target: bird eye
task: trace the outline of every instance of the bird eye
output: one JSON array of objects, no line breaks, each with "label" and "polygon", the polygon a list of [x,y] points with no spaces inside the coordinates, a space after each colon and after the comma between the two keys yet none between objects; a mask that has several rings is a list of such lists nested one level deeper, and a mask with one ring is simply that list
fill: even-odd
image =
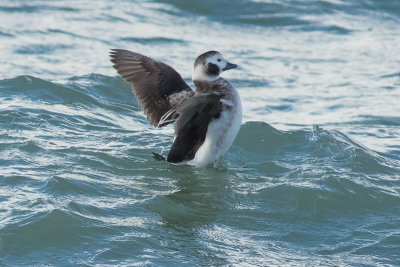
[{"label": "bird eye", "polygon": [[217,59],[218,62],[221,62],[221,59]]}]

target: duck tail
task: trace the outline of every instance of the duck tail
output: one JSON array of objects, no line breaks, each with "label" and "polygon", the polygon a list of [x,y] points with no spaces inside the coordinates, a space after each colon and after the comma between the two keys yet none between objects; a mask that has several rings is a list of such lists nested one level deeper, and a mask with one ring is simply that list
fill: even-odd
[{"label": "duck tail", "polygon": [[157,160],[164,161],[166,160],[166,158],[157,153],[153,152],[152,151],[153,157],[153,158]]}]

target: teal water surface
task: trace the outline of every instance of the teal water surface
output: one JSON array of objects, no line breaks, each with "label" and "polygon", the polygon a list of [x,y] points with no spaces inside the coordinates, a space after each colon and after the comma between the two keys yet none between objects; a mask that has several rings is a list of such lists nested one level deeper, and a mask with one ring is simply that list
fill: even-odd
[{"label": "teal water surface", "polygon": [[[400,59],[400,5],[398,1],[359,0],[355,1],[182,1],[178,0],[156,1],[6,1],[0,2],[0,251],[0,265],[11,266],[27,265],[230,266],[398,266],[400,262]],[[169,64],[178,70],[190,85],[192,63],[199,53],[212,49],[221,51],[229,61],[239,64],[241,68],[223,74],[238,90],[243,104],[243,124],[236,140],[224,159],[216,167],[198,168],[170,164],[153,160],[151,152],[167,153],[173,140],[173,127],[154,129],[145,118],[128,84],[115,74],[108,57],[109,48],[124,48],[145,54]]]}]

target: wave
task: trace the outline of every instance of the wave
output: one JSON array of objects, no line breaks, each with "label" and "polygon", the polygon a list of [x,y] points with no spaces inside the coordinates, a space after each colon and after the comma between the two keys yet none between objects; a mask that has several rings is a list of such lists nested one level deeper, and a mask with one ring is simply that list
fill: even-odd
[{"label": "wave", "polygon": [[344,134],[336,130],[325,130],[318,126],[314,126],[312,130],[279,131],[268,124],[263,122],[248,122],[243,125],[235,142],[235,147],[234,151],[246,158],[250,158],[252,162],[275,161],[280,161],[286,165],[302,163],[306,163],[310,164],[314,163],[327,168],[333,166],[342,168],[348,171],[358,171],[363,173],[380,174],[397,174],[400,170],[399,166],[397,162],[365,147],[359,144]]},{"label": "wave", "polygon": [[[279,2],[261,1],[247,1],[243,0],[239,1],[204,1],[196,3],[189,2],[182,0],[165,0],[160,2],[168,3],[173,6],[185,16],[203,16],[216,21],[231,24],[238,24],[242,23],[252,25],[275,27],[288,26],[294,26],[293,30],[316,31],[321,31],[336,34],[347,34],[352,33],[353,29],[334,24],[326,24],[326,22],[320,14],[341,16],[345,14],[353,16],[357,15],[361,16],[368,15],[372,13],[378,13],[394,15],[398,18],[400,15],[400,9],[397,1],[362,0],[349,2],[339,1],[318,1],[310,5],[303,1],[283,1]],[[224,10],[223,14],[219,10]]]},{"label": "wave", "polygon": [[239,177],[254,177],[253,181],[247,178],[244,182],[243,188],[253,187],[252,193],[261,195],[268,200],[266,206],[282,205],[299,212],[301,217],[329,217],[339,213],[350,214],[354,212],[361,213],[385,209],[392,209],[400,201],[398,184],[400,169],[399,162],[369,149],[336,130],[326,130],[316,126],[309,130],[280,131],[263,122],[248,122],[243,125],[235,142],[227,157],[228,167],[237,171]]},{"label": "wave", "polygon": [[[182,232],[192,231],[211,245],[220,244],[221,228],[226,230],[227,236],[221,239],[226,241],[231,233],[244,231],[253,235],[245,249],[265,248],[265,238],[280,245],[277,255],[281,257],[281,249],[291,251],[301,249],[302,255],[310,252],[318,260],[330,255],[345,255],[348,261],[354,261],[373,250],[392,246],[399,239],[393,234],[392,238],[383,231],[394,232],[398,224],[400,194],[399,179],[400,168],[399,161],[363,146],[344,133],[319,126],[283,131],[263,122],[250,121],[243,124],[235,141],[222,163],[215,168],[198,168],[171,164],[154,160],[151,151],[168,151],[172,142],[173,128],[155,129],[147,122],[129,87],[121,78],[91,74],[71,78],[62,83],[55,83],[31,76],[22,76],[0,81],[0,192],[5,202],[0,229],[0,255],[2,262],[11,262],[15,265],[39,261],[54,250],[57,260],[70,261],[62,256],[72,248],[85,251],[78,260],[71,259],[71,264],[108,260],[109,255],[132,254],[131,247],[137,248],[133,255],[140,255],[147,247],[150,251],[165,249],[165,244],[159,244],[160,235],[164,235],[165,239],[176,240]],[[397,123],[396,117],[382,118],[383,125]],[[376,123],[381,120],[378,116],[361,118]],[[335,239],[333,243],[321,242],[328,236]],[[371,234],[371,229],[381,229],[381,234]],[[86,261],[88,250],[95,260]],[[353,240],[352,235],[357,235],[363,243]],[[243,238],[239,238],[233,242],[243,245]],[[126,250],[126,237],[132,245]],[[230,245],[222,253],[229,253]],[[200,262],[195,254],[193,262]],[[176,230],[177,235],[170,234]]]},{"label": "wave", "polygon": [[161,45],[169,43],[174,43],[183,44],[187,43],[184,40],[171,38],[159,37],[144,38],[130,37],[126,37],[118,39],[121,41],[136,43],[138,43],[146,45],[146,44],[155,45],[159,44]]},{"label": "wave", "polygon": [[[49,125],[63,119],[63,125],[73,128],[82,128],[81,122],[98,127],[111,127],[116,126],[114,120],[118,115],[122,119],[132,117],[142,123],[146,124],[138,104],[131,91],[130,85],[118,77],[110,77],[98,74],[90,74],[82,76],[72,77],[63,84],[54,83],[31,76],[21,76],[0,81],[0,95],[4,100],[1,105],[3,106],[0,116],[1,121],[10,123],[20,121],[22,126],[26,122],[23,115],[30,115],[26,119],[42,118]],[[342,168],[348,171],[358,171],[370,174],[393,174],[399,172],[398,163],[382,154],[373,151],[357,143],[343,133],[335,130],[325,130],[315,125],[312,130],[280,131],[263,122],[247,122],[242,126],[231,154],[238,161],[246,161],[250,159],[251,164],[268,161],[280,161],[286,165],[292,165],[301,162],[310,164],[314,163],[326,167],[334,166]],[[397,123],[395,118],[366,117],[367,120],[372,120],[375,125],[379,120],[384,124]],[[87,127],[82,129],[90,130],[94,128]],[[85,117],[88,113],[92,116]],[[120,124],[119,129],[123,130]]]},{"label": "wave", "polygon": [[27,75],[19,76],[15,78],[3,80],[0,81],[0,92],[3,97],[12,97],[28,99],[35,101],[42,101],[52,103],[61,103],[65,104],[78,103],[99,105],[103,99],[110,101],[116,101],[120,103],[137,105],[132,97],[127,97],[131,92],[130,86],[121,79],[116,77],[110,77],[98,74],[88,74],[88,75],[73,77],[68,79],[67,83],[63,85],[44,80],[39,78]]},{"label": "wave", "polygon": [[[118,139],[108,138],[122,143],[127,142],[139,144],[140,148],[135,145],[136,156],[134,161],[140,162],[152,160],[150,154],[146,149],[161,145],[161,150],[168,150],[172,137],[170,128],[154,129],[148,124],[128,84],[120,78],[94,74],[69,78],[64,84],[55,83],[30,76],[22,76],[0,81],[0,95],[3,99],[1,104],[0,119],[4,129],[35,132],[50,139],[57,133],[69,140],[75,140],[81,136],[90,136],[94,131],[101,136],[113,133],[121,133]],[[348,176],[359,173],[367,181],[379,180],[381,176],[390,181],[400,173],[399,162],[383,153],[373,151],[354,141],[345,134],[336,130],[327,130],[315,125],[312,129],[285,131],[277,130],[267,123],[250,121],[243,124],[233,146],[227,155],[228,166],[234,168],[245,168],[261,175],[297,177],[316,176],[321,177],[334,171]],[[37,153],[45,151],[46,147],[39,142],[28,138],[18,141],[10,135],[2,135],[6,139],[18,143],[18,149],[26,153]],[[111,168],[115,163],[115,156],[108,156],[107,152],[103,155],[98,150],[100,158],[94,161],[103,169]],[[380,120],[384,124],[398,122],[390,118],[366,117],[375,124]],[[96,156],[88,150],[83,141],[81,148],[86,147],[85,154],[90,153],[86,156],[92,159]],[[71,148],[58,141],[60,152]],[[129,165],[125,161],[122,167]]]},{"label": "wave", "polygon": [[13,13],[35,13],[47,11],[52,11],[52,12],[56,11],[69,12],[77,12],[81,10],[73,7],[60,5],[59,3],[54,3],[52,4],[45,5],[31,4],[33,5],[25,4],[19,5],[14,5],[6,6],[8,5],[0,6],[0,11],[8,12]]}]

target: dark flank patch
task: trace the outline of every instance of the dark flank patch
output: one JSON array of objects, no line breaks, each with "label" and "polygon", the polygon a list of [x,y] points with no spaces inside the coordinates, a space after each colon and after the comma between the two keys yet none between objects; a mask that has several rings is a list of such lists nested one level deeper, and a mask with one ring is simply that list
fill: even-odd
[{"label": "dark flank patch", "polygon": [[175,163],[191,160],[194,158],[197,151],[204,142],[209,124],[211,120],[220,117],[221,108],[220,99],[224,96],[222,94],[209,93],[211,94],[204,94],[192,97],[184,102],[177,112],[181,114],[175,124],[176,137],[168,156],[167,161]]},{"label": "dark flank patch", "polygon": [[218,76],[220,72],[219,68],[216,64],[210,63],[208,63],[207,66],[207,74],[209,75],[213,75]]},{"label": "dark flank patch", "polygon": [[207,127],[195,127],[191,126],[193,127],[188,127],[182,130],[180,134],[176,138],[170,152],[169,152],[167,160],[168,162],[177,163],[184,161],[192,160],[194,158],[195,154],[199,148],[204,142],[207,130]]}]

